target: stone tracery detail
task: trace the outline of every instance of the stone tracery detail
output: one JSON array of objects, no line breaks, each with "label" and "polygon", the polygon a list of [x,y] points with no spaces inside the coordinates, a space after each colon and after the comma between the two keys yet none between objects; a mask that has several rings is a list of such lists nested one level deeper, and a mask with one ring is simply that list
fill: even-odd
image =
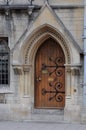
[{"label": "stone tracery detail", "polygon": [[[29,45],[26,51],[25,58],[25,63],[26,65],[28,61],[28,57],[29,51],[31,47],[34,43],[34,41],[35,41],[41,36],[44,34],[47,34],[45,35],[50,34],[58,38],[58,40],[60,40],[65,49],[65,50],[67,57],[67,63],[70,64],[71,63],[71,59],[70,54],[68,47],[66,43],[62,37],[58,32],[53,31],[53,29],[47,27],[43,27],[45,28],[41,29],[41,31],[37,31],[39,32],[34,34],[36,35],[33,35],[33,37],[29,44]],[[29,56],[29,58],[30,58],[30,57]]]}]

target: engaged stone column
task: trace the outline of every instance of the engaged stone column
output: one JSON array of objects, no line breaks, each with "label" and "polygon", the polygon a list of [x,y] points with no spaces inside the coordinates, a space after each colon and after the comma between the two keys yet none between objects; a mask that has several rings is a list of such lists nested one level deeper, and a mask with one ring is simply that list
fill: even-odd
[{"label": "engaged stone column", "polygon": [[66,76],[65,74],[66,81],[65,79],[66,83],[65,82],[66,89],[65,87],[66,91],[66,96],[69,98],[71,95],[71,71],[70,67],[66,67],[65,71],[66,69]]},{"label": "engaged stone column", "polygon": [[24,65],[23,69],[24,73],[24,96],[27,95],[29,96],[30,92],[30,80],[29,75],[31,66],[27,65]]},{"label": "engaged stone column", "polygon": [[31,102],[30,91],[30,72],[31,66],[29,65],[23,65],[23,89],[22,102],[23,104],[27,104],[28,105],[29,103],[29,109],[31,109],[31,104],[30,106]]}]

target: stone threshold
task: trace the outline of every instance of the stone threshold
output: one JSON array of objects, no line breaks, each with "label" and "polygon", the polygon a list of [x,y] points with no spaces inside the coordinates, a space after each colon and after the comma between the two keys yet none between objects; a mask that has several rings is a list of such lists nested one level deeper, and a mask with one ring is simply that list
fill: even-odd
[{"label": "stone threshold", "polygon": [[32,114],[42,114],[47,115],[45,114],[52,115],[64,115],[64,109],[33,109],[32,112]]}]

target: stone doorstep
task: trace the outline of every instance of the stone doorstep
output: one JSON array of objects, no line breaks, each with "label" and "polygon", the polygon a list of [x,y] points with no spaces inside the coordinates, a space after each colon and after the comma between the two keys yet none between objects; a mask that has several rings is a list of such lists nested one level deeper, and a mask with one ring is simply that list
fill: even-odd
[{"label": "stone doorstep", "polygon": [[33,109],[32,112],[32,114],[41,114],[46,115],[44,114],[51,115],[64,115],[64,110],[62,109],[57,110],[53,109]]},{"label": "stone doorstep", "polygon": [[41,121],[46,122],[64,122],[64,112],[63,108],[62,110],[48,109],[33,109],[31,116],[31,121],[38,121],[43,122]]},{"label": "stone doorstep", "polygon": [[64,122],[64,115],[56,115],[50,114],[52,115],[44,114],[32,114],[31,117],[31,121],[35,121],[44,122],[62,122],[60,123]]}]

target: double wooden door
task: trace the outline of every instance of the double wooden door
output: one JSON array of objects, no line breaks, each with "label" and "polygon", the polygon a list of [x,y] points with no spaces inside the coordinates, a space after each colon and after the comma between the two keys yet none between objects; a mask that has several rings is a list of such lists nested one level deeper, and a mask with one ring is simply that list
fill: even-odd
[{"label": "double wooden door", "polygon": [[61,47],[56,41],[51,38],[49,38],[40,46],[37,52],[35,59],[35,77],[34,75],[35,83],[35,94],[34,98],[35,102],[35,108],[64,108],[65,104],[65,69],[64,65],[65,61],[65,57],[63,51]]}]

